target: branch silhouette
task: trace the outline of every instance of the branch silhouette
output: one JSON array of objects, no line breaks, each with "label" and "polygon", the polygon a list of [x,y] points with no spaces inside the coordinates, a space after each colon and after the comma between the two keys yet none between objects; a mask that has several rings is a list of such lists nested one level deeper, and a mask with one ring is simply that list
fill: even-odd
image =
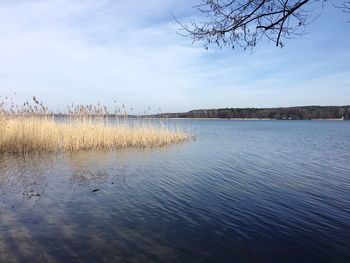
[{"label": "branch silhouette", "polygon": [[[283,43],[282,39],[287,39],[304,34],[306,26],[313,21],[312,14],[304,8],[314,2],[324,2],[327,0],[202,0],[201,3],[193,7],[199,12],[200,18],[195,19],[191,18],[188,23],[181,22],[173,15],[174,19],[180,26],[178,34],[191,38],[193,42],[203,42],[206,49],[211,45],[216,45],[220,48],[228,46],[233,48],[239,47],[245,50],[248,48],[253,49],[261,39],[267,39],[277,46],[283,47]],[[350,12],[350,0],[345,0],[341,7],[346,12]]]}]

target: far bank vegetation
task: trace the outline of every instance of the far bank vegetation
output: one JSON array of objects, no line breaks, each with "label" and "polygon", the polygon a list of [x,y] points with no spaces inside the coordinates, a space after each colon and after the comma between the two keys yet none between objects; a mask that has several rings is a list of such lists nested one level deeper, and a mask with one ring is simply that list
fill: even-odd
[{"label": "far bank vegetation", "polygon": [[212,109],[207,109],[195,110],[184,113],[170,113],[155,115],[155,117],[178,118],[212,118],[235,119],[265,119],[288,120],[301,120],[324,119],[339,119],[350,120],[350,106],[301,106],[303,107],[271,108],[234,108]]}]

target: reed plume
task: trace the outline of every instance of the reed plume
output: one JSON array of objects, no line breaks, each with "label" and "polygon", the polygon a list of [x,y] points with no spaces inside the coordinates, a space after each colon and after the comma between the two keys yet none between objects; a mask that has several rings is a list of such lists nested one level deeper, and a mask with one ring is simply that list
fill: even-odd
[{"label": "reed plume", "polygon": [[116,118],[112,121],[107,108],[99,103],[96,105],[72,105],[67,107],[67,111],[59,119],[46,107],[33,96],[33,103],[25,102],[21,107],[8,102],[8,98],[4,101],[0,102],[0,153],[21,154],[35,153],[68,152],[95,150],[112,150],[121,148],[136,147],[140,148],[151,147],[158,147],[170,144],[183,142],[189,139],[189,135],[178,128],[172,129],[164,125],[154,125],[136,120],[131,124],[125,120],[127,115],[125,109],[121,116],[125,119]]}]

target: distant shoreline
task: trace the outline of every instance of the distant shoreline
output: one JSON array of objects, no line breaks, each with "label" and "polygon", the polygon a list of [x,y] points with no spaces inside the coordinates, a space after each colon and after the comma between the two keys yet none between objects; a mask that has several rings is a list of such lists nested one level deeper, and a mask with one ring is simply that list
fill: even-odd
[{"label": "distant shoreline", "polygon": [[[297,121],[295,120],[304,121],[346,121],[346,119],[340,118],[336,118],[322,119],[318,118],[312,119],[283,119],[261,118],[214,118],[200,117],[196,118],[190,117],[156,117],[144,116],[126,115],[117,116],[113,114],[106,116],[103,117],[106,118],[114,118],[122,120],[128,120],[126,119],[133,120],[186,120],[207,120],[240,121]],[[54,114],[55,118],[65,118],[70,116],[65,114],[58,115],[60,114]]]},{"label": "distant shoreline", "polygon": [[[192,119],[201,120],[199,119],[208,120],[330,120],[334,121],[345,120],[350,120],[350,105],[345,106],[309,106],[291,107],[269,108],[232,108],[210,109],[203,109],[177,113],[161,113],[153,114],[133,115],[125,113],[126,114],[110,114],[107,112],[103,114],[99,114],[98,117],[104,117],[126,119]],[[55,117],[64,117],[70,115],[64,114],[55,114]]]},{"label": "distant shoreline", "polygon": [[[169,117],[170,118],[154,117],[149,117],[147,118],[141,118],[144,119],[159,119],[178,120],[218,120],[237,121],[296,121],[294,120],[288,120],[278,119],[258,118],[185,118],[187,117],[182,118],[178,118],[174,117],[175,118]],[[344,121],[344,119],[340,118],[338,119],[310,119],[306,120],[306,119],[299,121]]]},{"label": "distant shoreline", "polygon": [[350,104],[345,106],[307,106],[291,107],[269,108],[231,108],[209,109],[202,109],[179,113],[162,113],[150,115],[143,115],[140,117],[161,118],[199,119],[217,119],[240,120],[350,120]]}]

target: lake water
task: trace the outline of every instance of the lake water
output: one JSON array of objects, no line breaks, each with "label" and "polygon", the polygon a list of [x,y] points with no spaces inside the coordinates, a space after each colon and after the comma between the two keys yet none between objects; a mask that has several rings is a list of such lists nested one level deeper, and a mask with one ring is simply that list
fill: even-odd
[{"label": "lake water", "polygon": [[169,121],[171,125],[177,122],[198,135],[196,141],[150,150],[124,150],[113,152],[89,152],[70,155],[30,156],[26,158],[0,156],[0,261],[13,262],[196,262],[350,262],[350,122],[332,121],[248,121],[184,120],[180,121]]}]

